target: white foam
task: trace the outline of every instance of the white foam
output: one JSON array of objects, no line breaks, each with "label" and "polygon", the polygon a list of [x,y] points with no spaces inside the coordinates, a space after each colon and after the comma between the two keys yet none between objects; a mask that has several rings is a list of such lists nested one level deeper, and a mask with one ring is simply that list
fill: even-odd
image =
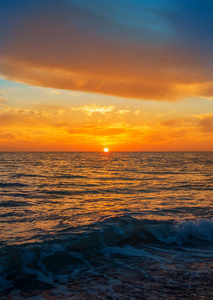
[{"label": "white foam", "polygon": [[102,253],[107,257],[111,257],[112,254],[119,254],[123,256],[130,257],[144,257],[156,260],[157,261],[161,261],[162,259],[160,256],[154,255],[150,253],[145,251],[142,249],[136,248],[129,246],[126,246],[122,247],[107,247],[100,251]]},{"label": "white foam", "polygon": [[45,274],[40,271],[36,269],[31,269],[30,267],[26,266],[35,259],[35,254],[33,252],[27,251],[29,252],[25,253],[24,259],[22,259],[23,263],[22,269],[25,273],[30,274],[35,274],[37,275],[39,280],[44,282],[52,284],[53,282],[52,278],[50,276],[46,276]]},{"label": "white foam", "polygon": [[192,242],[202,241],[205,242],[213,242],[213,219],[205,219],[201,218],[203,219],[193,220],[184,220],[178,221],[175,223],[173,227],[163,227],[165,228],[160,227],[156,228],[157,227],[150,227],[149,230],[161,241],[168,244],[174,243],[178,245],[181,245],[185,243]]}]

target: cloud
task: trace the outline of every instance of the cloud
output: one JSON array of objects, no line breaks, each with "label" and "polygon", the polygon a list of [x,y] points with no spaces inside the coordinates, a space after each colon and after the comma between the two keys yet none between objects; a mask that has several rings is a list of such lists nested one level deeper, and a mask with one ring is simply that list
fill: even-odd
[{"label": "cloud", "polygon": [[213,114],[208,114],[210,115],[206,114],[208,115],[201,115],[199,118],[199,124],[204,132],[210,133],[213,132]]},{"label": "cloud", "polygon": [[175,128],[175,127],[179,128],[186,127],[191,127],[193,123],[193,119],[187,118],[175,118],[173,119],[172,119],[162,122],[161,125],[171,128]]},{"label": "cloud", "polygon": [[68,129],[68,133],[74,135],[72,134],[81,135],[79,136],[84,135],[95,137],[101,138],[100,137],[100,136],[103,137],[119,135],[128,132],[129,127],[125,124],[121,124],[113,123],[108,125],[103,125],[87,124],[83,126],[77,127],[72,128]]},{"label": "cloud", "polygon": [[76,111],[80,111],[84,112],[89,116],[90,116],[94,113],[100,113],[104,115],[105,114],[111,112],[115,109],[115,106],[111,105],[107,106],[99,106],[95,104],[92,104],[88,105],[83,105],[78,107],[74,107],[69,110]]},{"label": "cloud", "polygon": [[134,115],[139,115],[141,111],[140,110],[136,110],[134,113]]},{"label": "cloud", "polygon": [[186,132],[186,130],[192,134],[192,132],[203,132],[203,133],[208,135],[208,134],[213,132],[213,114],[199,114],[189,118],[176,118],[165,121],[160,123],[160,126],[166,127],[171,130],[178,130],[182,131],[182,130]]},{"label": "cloud", "polygon": [[10,111],[4,111],[0,112],[0,128],[11,128],[13,127],[17,129],[15,130],[18,130],[22,128],[31,128],[35,126],[46,126],[54,120],[54,118],[44,113],[42,116],[42,113],[38,111],[34,111],[25,109],[26,110],[20,109],[10,109]]},{"label": "cloud", "polygon": [[5,140],[3,139],[8,140],[13,140],[17,137],[13,134],[9,133],[5,133],[5,132],[0,130],[0,140]]},{"label": "cloud", "polygon": [[128,109],[124,109],[122,110],[118,110],[117,114],[123,115],[127,114],[131,112],[132,111]]},{"label": "cloud", "polygon": [[158,0],[129,1],[95,0],[87,1],[65,0],[27,1],[6,0],[0,2],[0,76],[8,79],[33,85],[76,91],[92,92],[131,98],[162,100],[173,100],[189,96],[202,96],[203,93],[212,96],[213,69],[211,65],[213,45],[211,29],[213,25],[213,4],[211,0],[202,1],[182,0],[178,1]]}]

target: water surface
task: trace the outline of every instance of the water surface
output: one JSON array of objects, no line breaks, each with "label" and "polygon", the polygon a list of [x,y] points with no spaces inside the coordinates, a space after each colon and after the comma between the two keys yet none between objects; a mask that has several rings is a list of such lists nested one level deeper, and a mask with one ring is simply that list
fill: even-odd
[{"label": "water surface", "polygon": [[[209,281],[212,277],[213,239],[213,203],[212,196],[213,180],[213,152],[175,153],[135,153],[0,153],[0,229],[1,289],[3,298],[15,295],[14,297],[32,297],[33,294],[48,298],[54,290],[56,299],[69,296],[75,299],[95,299],[93,294],[99,295],[99,299],[104,299],[109,296],[113,299],[124,299],[122,281],[129,280],[126,296],[132,298],[133,292],[135,299],[141,299],[142,295],[148,299],[155,299],[155,290],[161,286],[162,292],[158,299],[174,296],[173,288],[169,287],[171,274],[176,275],[171,286],[179,285],[182,289],[186,283],[183,279],[187,273],[189,285],[193,286],[193,278],[197,277],[195,286],[189,292],[188,297],[211,296],[212,291],[211,287],[202,291],[204,273]],[[87,295],[81,294],[95,275],[94,291]],[[26,287],[30,285],[20,283],[20,279],[26,282],[31,282],[31,288]],[[131,276],[130,270],[135,270]],[[124,274],[129,274],[127,280]],[[168,280],[162,281],[165,276]],[[157,280],[155,274],[159,274]],[[136,293],[139,288],[140,294]],[[84,277],[86,273],[87,282]]]}]

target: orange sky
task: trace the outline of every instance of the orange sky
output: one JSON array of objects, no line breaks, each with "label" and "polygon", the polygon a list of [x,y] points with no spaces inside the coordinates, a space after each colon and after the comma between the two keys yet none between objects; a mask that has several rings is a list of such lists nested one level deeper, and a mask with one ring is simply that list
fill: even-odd
[{"label": "orange sky", "polygon": [[0,118],[0,151],[102,151],[104,147],[108,147],[111,151],[207,151],[212,150],[212,131],[213,115],[209,112],[213,103],[207,99],[191,99],[176,102],[135,100],[94,94],[36,87],[0,80],[1,85]]},{"label": "orange sky", "polygon": [[9,0],[0,2],[0,151],[102,151],[105,146],[112,151],[213,151],[213,71],[211,62],[213,50],[212,34],[211,30],[213,5],[209,2],[182,0],[173,2],[165,0],[104,1],[92,0],[92,2],[71,0],[21,1]]}]

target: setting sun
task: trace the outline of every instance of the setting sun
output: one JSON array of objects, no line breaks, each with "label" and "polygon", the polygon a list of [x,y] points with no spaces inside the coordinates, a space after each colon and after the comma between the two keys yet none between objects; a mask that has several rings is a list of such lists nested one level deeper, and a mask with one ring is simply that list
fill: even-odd
[{"label": "setting sun", "polygon": [[108,152],[110,150],[108,148],[104,148],[104,152]]}]

